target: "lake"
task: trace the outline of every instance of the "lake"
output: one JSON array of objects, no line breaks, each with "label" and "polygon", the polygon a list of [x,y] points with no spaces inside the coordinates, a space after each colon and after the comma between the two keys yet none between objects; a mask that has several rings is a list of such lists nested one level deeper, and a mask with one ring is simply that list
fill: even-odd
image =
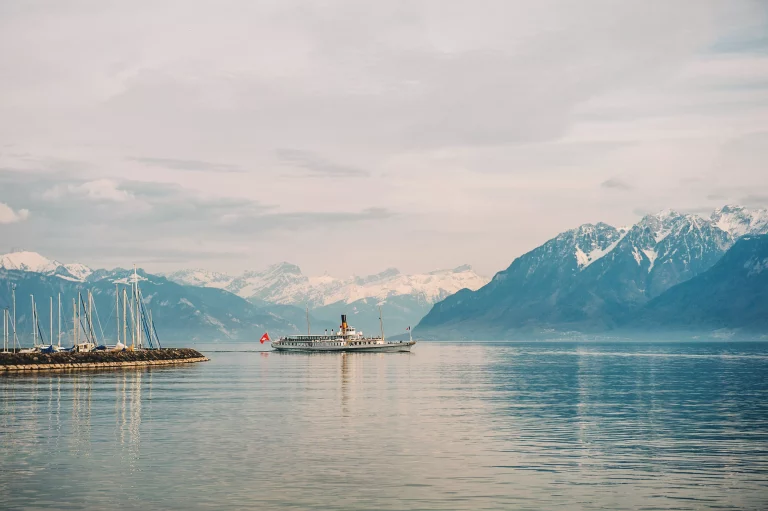
[{"label": "lake", "polygon": [[7,509],[342,509],[346,510],[433,509],[768,509],[768,343],[421,343],[409,353],[309,354],[229,351],[255,348],[251,345],[197,345],[212,361],[175,367],[0,376],[0,507]]}]

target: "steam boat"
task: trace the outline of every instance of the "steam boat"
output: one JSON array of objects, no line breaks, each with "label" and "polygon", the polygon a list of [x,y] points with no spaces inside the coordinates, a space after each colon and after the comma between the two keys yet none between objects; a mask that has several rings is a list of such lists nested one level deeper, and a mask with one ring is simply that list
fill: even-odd
[{"label": "steam boat", "polygon": [[381,337],[364,337],[362,332],[358,332],[352,327],[347,324],[346,315],[341,315],[341,324],[337,332],[323,335],[295,335],[282,337],[271,343],[273,349],[280,351],[325,352],[408,352],[415,343],[410,336],[408,341],[388,341],[384,338],[383,329]]}]

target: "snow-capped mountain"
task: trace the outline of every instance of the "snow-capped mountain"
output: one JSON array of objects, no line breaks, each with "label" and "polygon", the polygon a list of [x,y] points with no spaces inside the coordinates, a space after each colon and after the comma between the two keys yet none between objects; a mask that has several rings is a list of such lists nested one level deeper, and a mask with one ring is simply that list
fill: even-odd
[{"label": "snow-capped mountain", "polygon": [[671,288],[645,305],[630,321],[626,328],[644,332],[658,330],[699,333],[705,331],[717,331],[722,334],[738,331],[745,333],[768,333],[768,235],[747,235],[738,240],[712,268],[685,282]]},{"label": "snow-capped mountain", "polygon": [[0,256],[0,267],[4,269],[26,271],[40,273],[52,273],[62,264],[56,261],[48,259],[38,253],[25,251],[14,252]]},{"label": "snow-capped mountain", "polygon": [[418,329],[424,334],[431,332],[452,336],[479,335],[480,331],[493,332],[492,336],[507,335],[510,331],[579,330],[597,330],[616,327],[643,304],[672,287],[705,271],[714,265],[740,236],[764,233],[768,225],[768,211],[728,206],[717,210],[708,218],[669,211],[647,216],[631,227],[618,229],[606,224],[587,224],[565,232],[517,259],[507,269],[496,274],[489,284],[475,292],[462,291],[435,305],[419,324]]},{"label": "snow-capped mountain", "polygon": [[734,237],[738,237],[749,234],[753,235],[768,234],[768,210],[764,209],[750,210],[740,206],[728,205],[714,211],[710,218],[711,221],[721,229],[729,233]]},{"label": "snow-capped mountain", "polygon": [[201,270],[184,270],[167,275],[169,279],[182,284],[221,288],[260,304],[266,303],[309,307],[316,318],[335,325],[339,314],[348,313],[355,327],[363,331],[379,331],[378,308],[382,304],[387,326],[390,331],[401,332],[408,326],[414,325],[427,313],[434,303],[464,288],[475,290],[487,283],[488,279],[477,274],[467,265],[448,270],[439,270],[423,274],[405,275],[392,268],[370,276],[339,278],[327,275],[317,276],[305,276],[298,266],[284,262],[269,267],[261,271],[249,271],[235,278]]},{"label": "snow-capped mountain", "polygon": [[[296,333],[305,331],[305,310],[289,306],[255,304],[221,289],[179,285],[162,277],[139,270],[138,275],[145,304],[150,308],[161,339],[173,343],[196,341],[235,340],[255,340],[266,330],[284,333]],[[31,320],[29,295],[34,295],[38,301],[47,304],[50,296],[55,302],[61,293],[63,308],[61,318],[64,332],[71,331],[71,303],[80,293],[91,292],[94,300],[95,315],[99,316],[99,338],[103,335],[113,343],[116,338],[114,317],[116,283],[124,286],[133,281],[133,269],[95,270],[84,283],[58,273],[64,266],[41,265],[46,272],[26,271],[32,258],[25,258],[26,265],[17,269],[0,268],[0,308],[12,306],[12,289],[16,285],[18,329],[23,347],[31,345]],[[42,318],[40,328],[44,338],[48,336],[48,308],[46,304],[39,312]],[[311,317],[312,323],[321,329],[335,325]],[[58,322],[58,311],[55,311],[52,320]],[[68,343],[72,337],[67,337],[61,342]]]},{"label": "snow-capped mountain", "polygon": [[66,280],[83,281],[92,273],[92,270],[86,266],[78,263],[70,264],[63,264],[55,260],[49,259],[35,252],[25,251],[16,251],[0,256],[0,269],[14,270],[37,273],[48,275],[55,275]]},{"label": "snow-capped mountain", "polygon": [[489,280],[477,274],[467,265],[448,270],[439,270],[424,274],[408,275],[401,274],[397,269],[391,268],[377,274],[361,277],[336,278],[327,275],[312,277],[305,276],[298,266],[283,262],[269,267],[261,271],[250,271],[236,277],[202,270],[182,270],[168,275],[168,279],[182,284],[225,289],[242,297],[271,303],[301,305],[307,305],[312,308],[324,306],[340,302],[349,303],[368,298],[383,300],[395,296],[408,295],[430,304],[440,300],[463,288],[478,289]]},{"label": "snow-capped mountain", "polygon": [[228,287],[232,282],[232,277],[222,273],[214,272],[201,269],[189,269],[187,270],[182,270],[168,274],[167,277],[171,280],[186,285],[224,289]]}]

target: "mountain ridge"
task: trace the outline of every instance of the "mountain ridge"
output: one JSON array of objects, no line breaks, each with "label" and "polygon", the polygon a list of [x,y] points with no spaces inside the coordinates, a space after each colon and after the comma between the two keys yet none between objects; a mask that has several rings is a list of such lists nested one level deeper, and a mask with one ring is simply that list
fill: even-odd
[{"label": "mountain ridge", "polygon": [[708,218],[667,210],[643,217],[631,227],[619,229],[605,223],[585,224],[562,233],[515,259],[508,268],[497,273],[487,285],[475,291],[461,291],[436,304],[416,327],[414,334],[437,337],[482,335],[497,338],[516,333],[556,331],[600,332],[618,327],[638,308],[670,288],[699,274],[713,266],[743,233],[758,235],[768,233],[768,212],[731,205],[716,209]]},{"label": "mountain ridge", "polygon": [[662,329],[676,329],[695,332],[700,330],[734,332],[738,331],[768,333],[768,235],[745,235],[737,240],[721,259],[706,271],[668,290],[644,305],[623,328],[630,330],[652,331]]},{"label": "mountain ridge", "polygon": [[237,277],[198,269],[181,270],[167,274],[169,279],[182,284],[226,289],[242,297],[283,304],[305,304],[313,308],[340,302],[349,303],[366,298],[386,299],[393,296],[408,294],[433,302],[443,298],[465,287],[477,289],[488,280],[475,273],[470,265],[462,265],[452,269],[431,271],[423,274],[405,275],[395,268],[388,268],[376,274],[343,278],[328,276],[305,276],[297,265],[283,262],[271,265],[260,271],[247,271]]}]

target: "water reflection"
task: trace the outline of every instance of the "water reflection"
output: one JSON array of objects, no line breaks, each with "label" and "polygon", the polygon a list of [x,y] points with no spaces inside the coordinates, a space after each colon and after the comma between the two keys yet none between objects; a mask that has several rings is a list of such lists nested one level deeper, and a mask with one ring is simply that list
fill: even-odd
[{"label": "water reflection", "polygon": [[209,363],[170,368],[22,375],[0,377],[0,458],[3,464],[0,492],[5,507],[63,508],[186,509],[208,508],[457,509],[563,508],[588,509],[648,509],[761,508],[768,500],[768,359],[766,346],[611,346],[566,344],[424,345],[410,354],[345,354],[217,353]]}]

